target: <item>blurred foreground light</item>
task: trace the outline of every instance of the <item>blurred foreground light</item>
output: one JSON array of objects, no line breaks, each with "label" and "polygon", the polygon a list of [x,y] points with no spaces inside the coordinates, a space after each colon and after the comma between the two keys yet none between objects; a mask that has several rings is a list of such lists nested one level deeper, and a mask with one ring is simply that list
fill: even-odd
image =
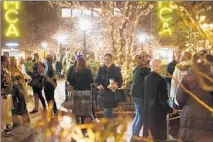
[{"label": "blurred foreground light", "polygon": [[213,24],[211,24],[209,25],[212,30],[213,28]]},{"label": "blurred foreground light", "polygon": [[60,122],[59,123],[60,127],[65,128],[71,128],[73,124],[72,125],[72,121],[71,117],[67,116],[63,116]]},{"label": "blurred foreground light", "polygon": [[11,42],[4,44],[8,47],[16,47],[20,45],[16,42]]},{"label": "blurred foreground light", "polygon": [[209,28],[209,25],[207,24],[202,24],[201,27],[206,30],[207,29]]},{"label": "blurred foreground light", "polygon": [[82,31],[86,31],[90,29],[91,27],[91,22],[89,20],[85,19],[79,19],[79,24],[81,32]]},{"label": "blurred foreground light", "polygon": [[207,17],[203,15],[201,16],[200,17],[200,22],[204,21],[206,18]]}]

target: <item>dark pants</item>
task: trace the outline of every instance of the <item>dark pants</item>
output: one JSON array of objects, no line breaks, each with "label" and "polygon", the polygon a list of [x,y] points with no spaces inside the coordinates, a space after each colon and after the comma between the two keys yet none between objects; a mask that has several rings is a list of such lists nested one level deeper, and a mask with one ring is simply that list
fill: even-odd
[{"label": "dark pants", "polygon": [[42,104],[43,108],[47,109],[46,108],[46,105],[45,100],[42,94],[42,88],[33,87],[33,93],[34,95],[38,95],[39,98]]},{"label": "dark pants", "polygon": [[24,94],[20,93],[24,91],[23,87],[21,86],[23,85],[14,85],[13,88],[12,97],[14,108],[14,110],[13,110],[15,114],[22,116],[23,115],[28,114],[28,113],[25,100],[24,98]]},{"label": "dark pants", "polygon": [[84,124],[85,118],[85,116],[76,116],[75,119],[76,119],[76,123],[79,124]]},{"label": "dark pants", "polygon": [[57,108],[56,103],[54,98],[54,94],[55,88],[49,83],[45,83],[44,85],[44,89],[46,100],[49,106],[50,101],[54,102],[53,103],[53,112],[56,113],[57,113]]}]

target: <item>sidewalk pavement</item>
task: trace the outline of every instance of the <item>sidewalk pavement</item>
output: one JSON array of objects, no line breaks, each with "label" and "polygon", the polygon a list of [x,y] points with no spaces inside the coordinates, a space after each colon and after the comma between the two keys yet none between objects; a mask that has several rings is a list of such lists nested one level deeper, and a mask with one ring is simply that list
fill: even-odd
[{"label": "sidewalk pavement", "polygon": [[[31,123],[30,124],[18,127],[13,130],[13,136],[11,137],[5,138],[7,137],[1,137],[1,141],[4,142],[40,142],[44,141],[44,137],[45,137],[43,133],[40,133],[40,130],[34,127],[37,122],[42,119],[42,117],[41,113],[43,108],[42,107],[41,102],[40,104],[40,112],[36,114],[30,115],[31,121]],[[57,106],[57,108],[63,111],[67,111],[66,109],[61,106],[61,105],[65,100],[65,80],[62,79],[57,81],[58,85],[56,88],[55,93],[55,99]],[[31,96],[31,102],[27,104],[27,108],[29,112],[33,109],[34,105],[33,104],[33,100],[32,91],[29,91]],[[129,122],[128,124],[127,137],[128,140],[126,141],[129,141],[131,134],[131,130],[132,122]],[[119,133],[119,129],[118,127],[118,131]],[[109,141],[112,142],[112,140]],[[44,96],[44,93],[43,94]]]}]

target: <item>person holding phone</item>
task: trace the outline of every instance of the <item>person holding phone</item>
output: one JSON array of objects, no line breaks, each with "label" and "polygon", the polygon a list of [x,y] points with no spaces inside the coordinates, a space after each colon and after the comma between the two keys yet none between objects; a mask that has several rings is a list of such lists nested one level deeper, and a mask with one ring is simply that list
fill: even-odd
[{"label": "person holding phone", "polygon": [[[123,80],[120,68],[113,63],[113,55],[109,53],[108,53],[104,55],[104,65],[100,67],[98,71],[96,80],[95,81],[98,87],[98,90],[102,92],[104,96],[111,92],[115,92],[116,90],[122,86]],[[104,109],[103,114],[104,117],[107,118],[112,118],[114,117],[113,112],[113,108],[117,107],[117,105],[118,105],[116,101],[112,99],[113,100],[109,101],[103,100],[103,104],[102,104]]]}]

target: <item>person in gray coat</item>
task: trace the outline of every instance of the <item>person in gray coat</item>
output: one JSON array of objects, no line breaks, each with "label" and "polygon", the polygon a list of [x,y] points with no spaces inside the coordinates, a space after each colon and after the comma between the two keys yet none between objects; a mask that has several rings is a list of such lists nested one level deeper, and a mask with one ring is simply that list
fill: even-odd
[{"label": "person in gray coat", "polygon": [[[180,121],[180,123],[179,138],[185,142],[185,141],[190,142],[212,142],[213,140],[213,119],[212,112],[208,110],[202,105],[198,102],[190,95],[184,89],[180,84],[177,90],[177,101],[182,109]],[[197,97],[211,108],[213,107],[213,99],[212,90],[213,83],[208,80],[201,75],[198,71],[203,73],[211,77],[213,76],[210,70],[210,65],[203,61],[200,57],[204,57],[202,54],[198,53],[194,55],[192,63],[192,68],[188,73],[188,74],[184,76],[181,82],[181,83],[185,88],[191,92]],[[210,89],[207,90],[206,85],[211,86]]]}]

